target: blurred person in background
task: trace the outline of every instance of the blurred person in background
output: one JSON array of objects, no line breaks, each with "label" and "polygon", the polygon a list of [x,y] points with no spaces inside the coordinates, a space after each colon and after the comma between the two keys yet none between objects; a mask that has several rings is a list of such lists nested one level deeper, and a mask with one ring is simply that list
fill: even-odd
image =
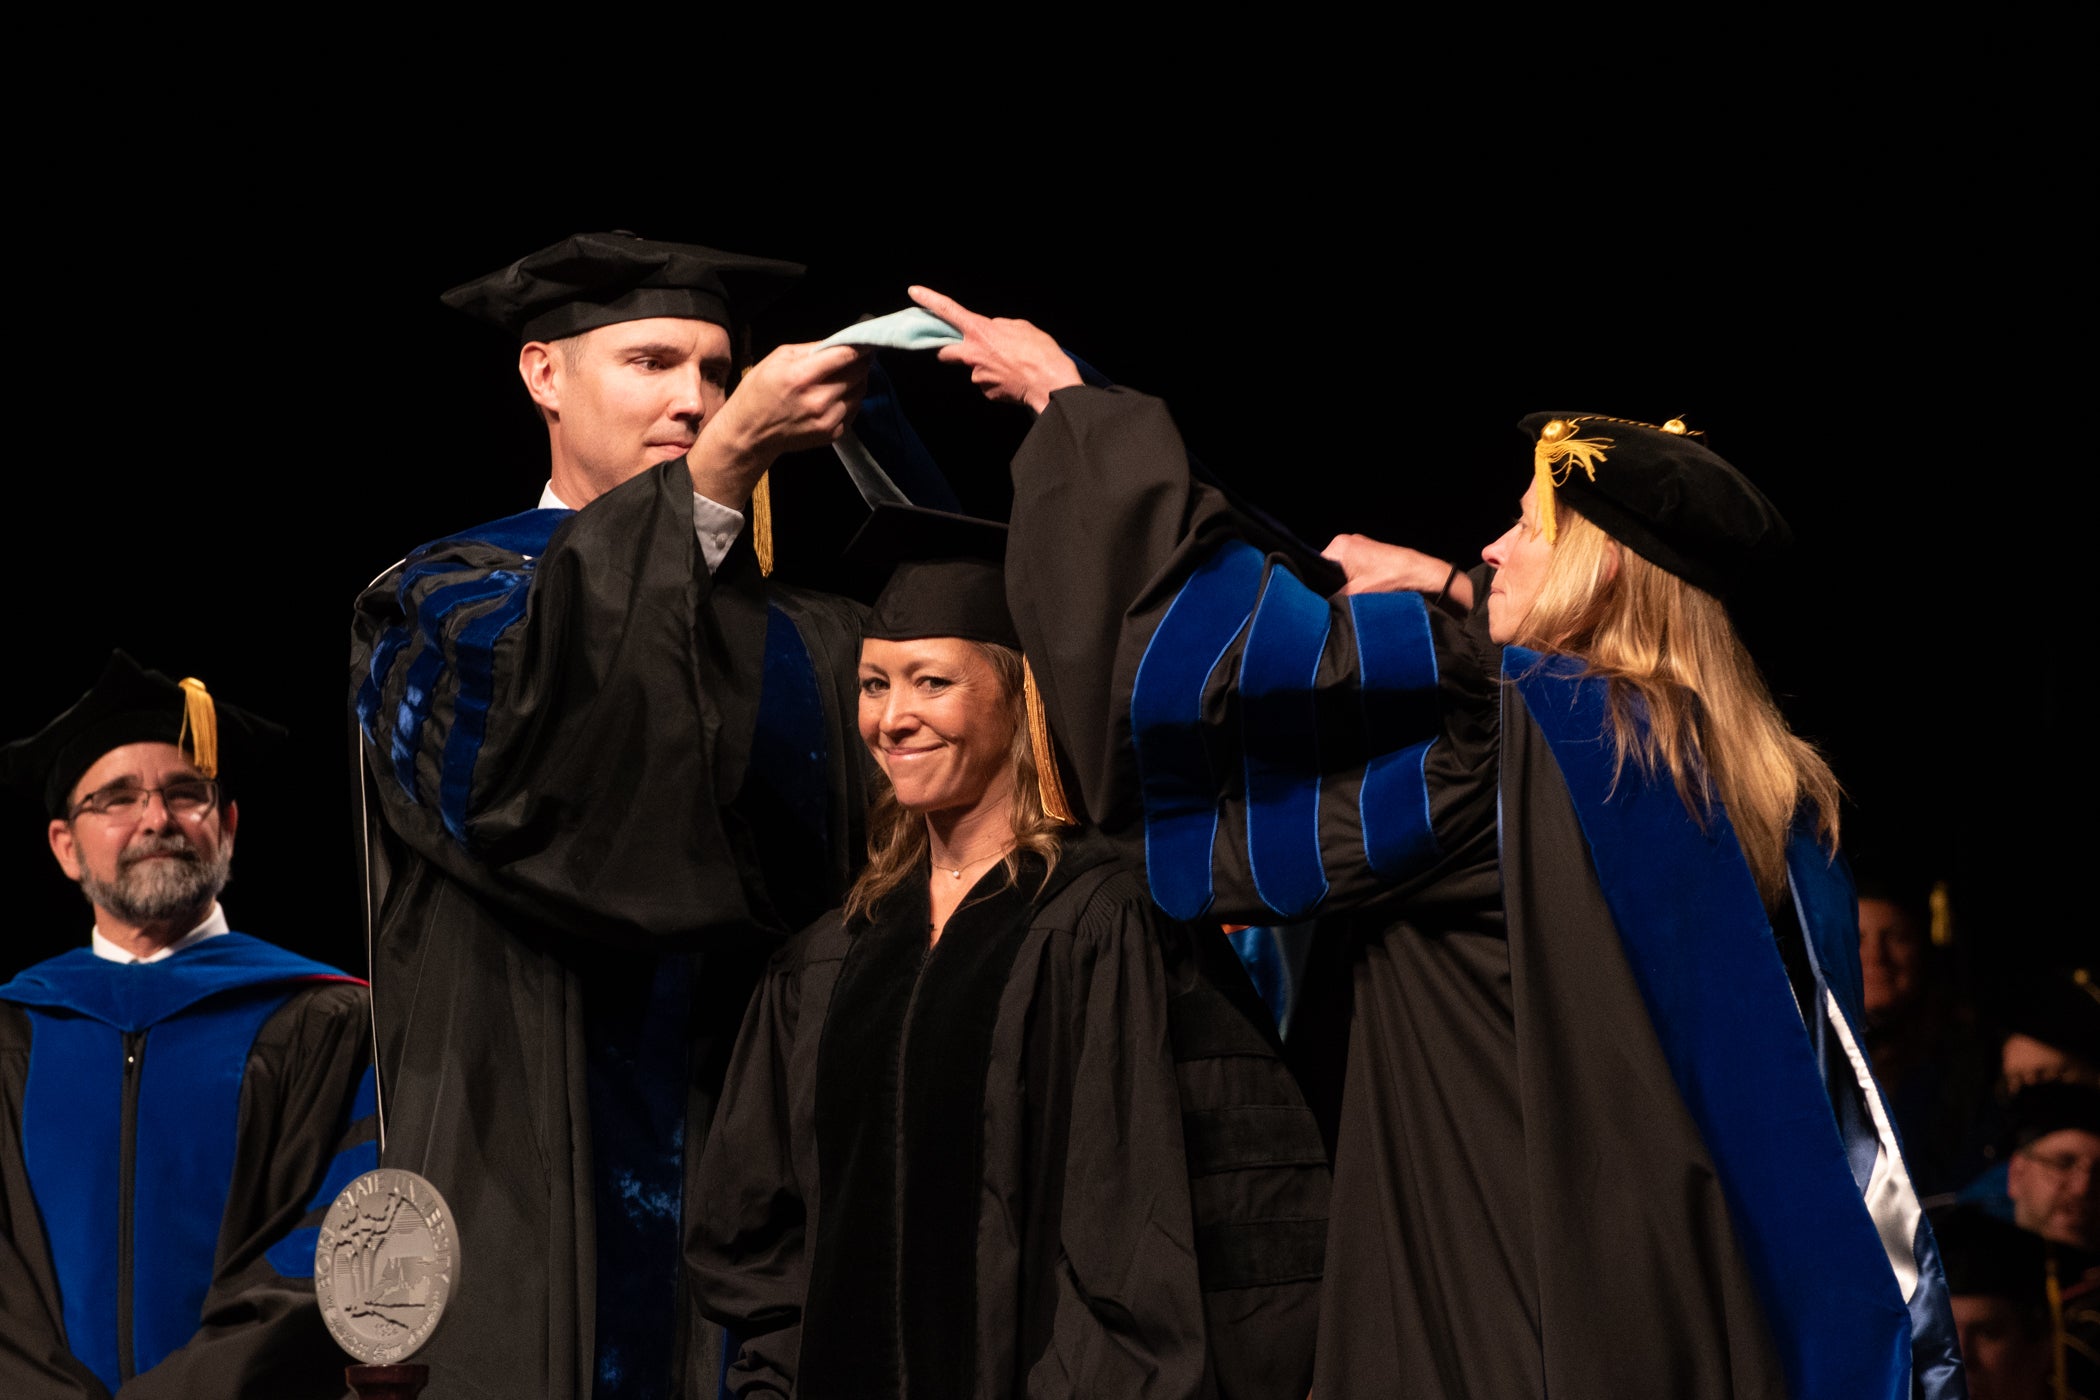
[{"label": "blurred person in background", "polygon": [[1962,994],[1946,888],[1869,857],[1857,864],[1860,952],[1868,1056],[1889,1101],[1915,1187],[1923,1199],[1950,1195],[1990,1164],[1991,1121],[1990,1101],[1995,1065],[1972,1003]]},{"label": "blurred person in background", "polygon": [[1945,1268],[1971,1400],[2040,1400],[2054,1395],[2056,1331],[2047,1294],[2044,1249],[2037,1238],[1971,1205],[1936,1206],[1930,1213]]}]

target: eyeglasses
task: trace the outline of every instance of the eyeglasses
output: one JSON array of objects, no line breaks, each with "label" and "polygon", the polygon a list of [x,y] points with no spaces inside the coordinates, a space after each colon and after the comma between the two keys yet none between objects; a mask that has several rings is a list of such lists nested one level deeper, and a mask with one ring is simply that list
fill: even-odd
[{"label": "eyeglasses", "polygon": [[160,788],[119,786],[102,789],[85,797],[73,811],[69,820],[88,812],[115,821],[133,821],[143,818],[152,795],[159,794],[169,815],[180,820],[200,820],[215,809],[219,796],[218,783],[209,779],[188,779],[167,784]]},{"label": "eyeglasses", "polygon": [[2083,1171],[2089,1181],[2100,1180],[2100,1160],[2092,1156],[2073,1152],[2043,1153],[2023,1148],[2019,1154],[2054,1176],[2069,1176]]}]

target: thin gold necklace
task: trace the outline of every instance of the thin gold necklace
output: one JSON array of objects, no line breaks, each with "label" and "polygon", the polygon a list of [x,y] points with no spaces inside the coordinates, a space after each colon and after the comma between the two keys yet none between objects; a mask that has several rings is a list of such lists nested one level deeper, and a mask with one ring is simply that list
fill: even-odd
[{"label": "thin gold necklace", "polygon": [[1003,846],[986,856],[971,859],[957,866],[951,867],[932,860],[929,848],[929,859],[934,869],[950,874],[952,880],[959,881],[964,870],[981,863],[1002,857],[1012,846]]}]

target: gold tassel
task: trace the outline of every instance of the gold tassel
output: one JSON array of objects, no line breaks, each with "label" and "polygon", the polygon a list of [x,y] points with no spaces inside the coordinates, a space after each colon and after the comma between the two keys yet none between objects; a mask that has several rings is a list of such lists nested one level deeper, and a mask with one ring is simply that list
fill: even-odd
[{"label": "gold tassel", "polygon": [[1954,931],[1950,892],[1946,880],[1936,881],[1929,895],[1930,927],[1930,941],[1933,946],[1942,948],[1951,946],[1954,940]]},{"label": "gold tassel", "polygon": [[206,778],[216,778],[218,771],[218,734],[215,705],[204,683],[192,676],[178,682],[185,695],[184,719],[177,742],[179,748],[186,736],[190,742],[190,752],[194,766]]},{"label": "gold tassel", "polygon": [[754,549],[763,575],[770,576],[774,569],[774,551],[770,494],[770,472],[760,476],[752,491],[751,500]]},{"label": "gold tassel", "polygon": [[[771,577],[775,563],[769,481],[770,472],[761,475],[753,488],[750,502],[753,548],[763,576]],[[750,359],[749,328],[744,327],[739,357],[744,363],[738,374],[738,382],[753,369]]]},{"label": "gold tassel", "polygon": [[[1544,538],[1550,544],[1555,541],[1557,529],[1554,502],[1555,485],[1546,440],[1542,437],[1535,450],[1536,512]],[[1549,429],[1559,424],[1549,424]]]},{"label": "gold tassel", "polygon": [[1075,824],[1075,819],[1063,787],[1046,712],[1030,665],[1024,656],[1024,696],[1033,754],[1037,770],[1039,797],[1045,815],[1062,824]]},{"label": "gold tassel", "polygon": [[1575,467],[1580,466],[1590,480],[1594,481],[1596,465],[1606,460],[1605,449],[1615,445],[1612,438],[1581,439],[1574,437],[1575,423],[1556,419],[1547,423],[1542,430],[1534,452],[1536,507],[1542,533],[1549,545],[1557,540],[1557,525],[1554,504],[1556,483],[1565,481]]}]

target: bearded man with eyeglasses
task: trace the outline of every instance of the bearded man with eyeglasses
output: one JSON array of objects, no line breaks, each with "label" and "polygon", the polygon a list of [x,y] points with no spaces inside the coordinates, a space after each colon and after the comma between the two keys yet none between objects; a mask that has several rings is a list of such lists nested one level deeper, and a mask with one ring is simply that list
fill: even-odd
[{"label": "bearded man with eyeglasses", "polygon": [[0,987],[0,1395],[302,1397],[340,1395],[343,1363],[317,1312],[312,1281],[317,1225],[336,1193],[377,1164],[368,995],[361,981],[231,929],[218,900],[229,874],[239,810],[223,787],[283,734],[275,725],[215,700],[199,680],[173,681],[115,652],[94,688],[36,735],[0,748],[0,779],[46,803],[50,850],[95,911],[89,945],[33,966]]},{"label": "bearded man with eyeglasses", "polygon": [[96,784],[64,820],[53,819],[48,835],[56,858],[97,911],[96,947],[110,946],[138,962],[167,955],[199,934],[229,876],[238,809],[220,806],[217,782],[197,776],[179,750],[167,745],[142,743],[111,750],[91,768],[82,785]]}]

